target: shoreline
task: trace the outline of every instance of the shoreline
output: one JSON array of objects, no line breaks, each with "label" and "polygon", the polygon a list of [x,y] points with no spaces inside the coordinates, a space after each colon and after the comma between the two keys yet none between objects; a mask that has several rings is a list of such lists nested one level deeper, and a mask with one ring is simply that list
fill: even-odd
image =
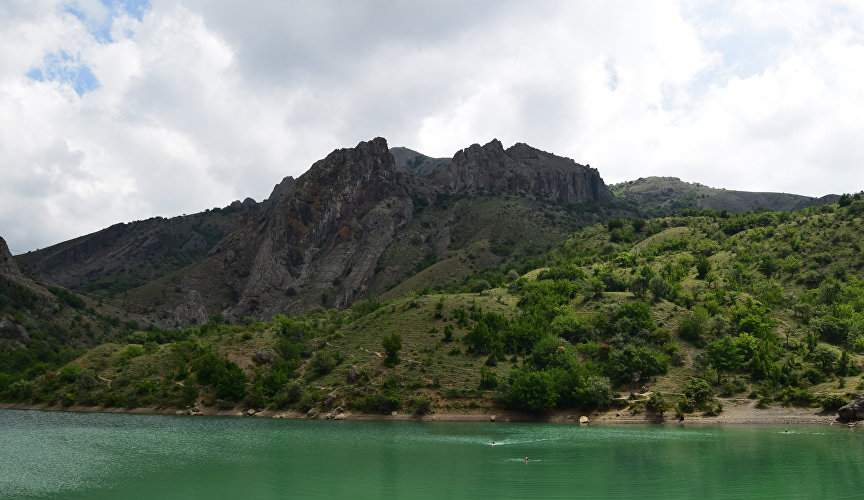
[{"label": "shoreline", "polygon": [[[648,413],[632,413],[627,409],[583,413],[563,410],[539,414],[497,409],[488,411],[463,413],[437,412],[421,416],[408,413],[398,413],[389,415],[357,413],[323,413],[312,416],[295,411],[258,410],[245,408],[221,410],[214,407],[199,407],[182,410],[170,408],[120,408],[74,405],[69,407],[53,406],[42,404],[0,403],[0,409],[74,412],[87,413],[145,414],[183,416],[214,416],[303,420],[392,421],[437,422],[489,422],[582,424],[604,426],[631,425],[675,425],[680,426],[697,425],[847,425],[856,426],[855,422],[848,423],[838,420],[836,412],[827,412],[814,408],[774,406],[762,409],[757,408],[754,399],[720,399],[724,406],[723,412],[717,416],[687,415],[683,421],[678,421],[671,413],[663,417]],[[587,416],[588,422],[579,422]]]}]

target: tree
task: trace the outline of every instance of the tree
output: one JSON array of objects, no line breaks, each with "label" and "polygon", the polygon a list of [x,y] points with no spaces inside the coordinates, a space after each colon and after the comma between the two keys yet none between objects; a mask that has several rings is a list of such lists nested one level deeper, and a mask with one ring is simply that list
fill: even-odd
[{"label": "tree", "polygon": [[544,371],[532,371],[525,369],[514,371],[510,388],[509,402],[514,407],[534,411],[545,410],[555,407],[559,396],[555,386],[555,380],[551,373]]},{"label": "tree", "polygon": [[400,349],[402,348],[403,340],[402,335],[397,332],[395,332],[389,335],[385,335],[382,339],[382,345],[386,353],[384,364],[390,367],[394,366],[400,362],[398,354]]},{"label": "tree", "polygon": [[703,255],[699,255],[696,259],[697,279],[705,279],[706,276],[711,269],[711,264],[707,257]]},{"label": "tree", "polygon": [[696,307],[692,313],[684,317],[678,325],[677,332],[680,338],[690,341],[694,343],[699,343],[705,331],[709,317],[707,310],[701,307]]},{"label": "tree", "polygon": [[669,283],[665,279],[660,276],[653,276],[649,282],[649,288],[651,292],[652,297],[655,302],[665,298],[670,295],[671,289]]},{"label": "tree", "polygon": [[810,360],[819,367],[822,372],[829,375],[835,371],[835,366],[838,362],[840,357],[834,350],[824,345],[817,345],[809,356]]},{"label": "tree", "polygon": [[738,345],[732,337],[727,336],[711,342],[707,344],[702,354],[706,357],[711,366],[717,371],[717,382],[719,385],[722,372],[733,372],[740,369],[744,360]]},{"label": "tree", "polygon": [[699,378],[691,378],[685,387],[684,392],[687,399],[698,406],[702,406],[712,400],[714,396],[714,392],[712,387],[706,380]]},{"label": "tree", "polygon": [[666,373],[669,366],[669,357],[663,354],[655,352],[649,349],[628,344],[624,348],[613,350],[607,365],[607,369],[611,378],[619,382],[637,382],[645,380],[651,376]]}]

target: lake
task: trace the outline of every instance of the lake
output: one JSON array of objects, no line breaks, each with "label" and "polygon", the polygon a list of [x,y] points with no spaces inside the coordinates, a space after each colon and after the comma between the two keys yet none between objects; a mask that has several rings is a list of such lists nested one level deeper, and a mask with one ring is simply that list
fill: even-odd
[{"label": "lake", "polygon": [[299,421],[270,419],[103,414],[0,410],[0,498],[131,499],[232,498],[236,499],[323,498],[641,498],[861,498],[864,473],[864,430],[835,426],[728,426],[706,427],[649,426],[604,427],[549,424]]}]

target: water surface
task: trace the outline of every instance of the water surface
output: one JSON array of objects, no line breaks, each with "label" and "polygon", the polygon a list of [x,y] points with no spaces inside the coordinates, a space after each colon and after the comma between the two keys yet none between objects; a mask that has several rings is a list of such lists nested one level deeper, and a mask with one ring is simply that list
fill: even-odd
[{"label": "water surface", "polygon": [[864,471],[864,432],[835,426],[587,427],[554,424],[355,422],[100,414],[0,410],[0,498],[128,499],[245,498],[521,498],[859,498]]}]

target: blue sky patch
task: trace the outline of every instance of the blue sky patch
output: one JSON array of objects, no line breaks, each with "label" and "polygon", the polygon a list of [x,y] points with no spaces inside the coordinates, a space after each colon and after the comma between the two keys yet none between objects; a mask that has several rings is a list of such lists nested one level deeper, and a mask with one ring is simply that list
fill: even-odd
[{"label": "blue sky patch", "polygon": [[[88,12],[75,1],[64,3],[62,7],[63,11],[73,16],[83,23],[96,41],[102,44],[116,42],[112,36],[112,30],[115,19],[123,15],[127,15],[141,22],[146,12],[151,7],[149,0],[100,0],[107,11],[106,15],[98,16]],[[126,38],[132,35],[128,32]]]},{"label": "blue sky patch", "polygon": [[64,51],[49,54],[44,57],[40,68],[33,68],[27,72],[26,76],[37,81],[53,81],[70,85],[79,96],[97,89],[101,86],[90,68],[81,62],[77,56],[74,57]]}]

